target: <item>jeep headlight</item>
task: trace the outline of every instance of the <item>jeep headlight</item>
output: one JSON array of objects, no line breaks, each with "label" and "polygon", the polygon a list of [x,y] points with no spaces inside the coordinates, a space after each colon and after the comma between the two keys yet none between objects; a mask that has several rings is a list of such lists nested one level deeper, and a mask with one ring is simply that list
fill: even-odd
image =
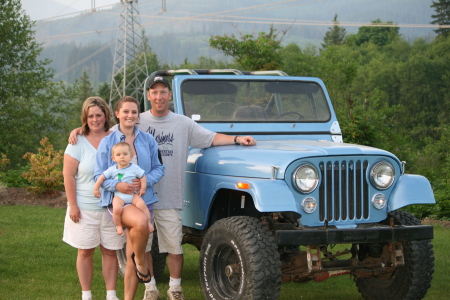
[{"label": "jeep headlight", "polygon": [[307,164],[303,164],[305,165],[302,165],[296,169],[293,175],[293,179],[297,188],[302,192],[305,193],[309,193],[313,191],[317,186],[319,181],[319,178],[317,170],[311,165]]},{"label": "jeep headlight", "polygon": [[385,161],[381,161],[383,162],[379,162],[373,166],[371,170],[370,175],[372,182],[377,188],[382,189],[386,189],[390,187],[394,181],[395,177],[395,171],[392,165]]}]

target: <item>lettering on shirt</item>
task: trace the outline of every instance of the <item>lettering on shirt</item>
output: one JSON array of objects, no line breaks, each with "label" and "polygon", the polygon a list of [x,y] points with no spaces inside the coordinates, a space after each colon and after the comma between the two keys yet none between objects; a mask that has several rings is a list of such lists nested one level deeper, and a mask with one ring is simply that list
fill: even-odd
[{"label": "lettering on shirt", "polygon": [[155,139],[158,144],[161,155],[162,156],[173,156],[173,146],[174,138],[173,133],[169,133],[165,134],[162,131],[161,134],[156,134],[156,129],[150,126],[146,131],[152,135]]}]

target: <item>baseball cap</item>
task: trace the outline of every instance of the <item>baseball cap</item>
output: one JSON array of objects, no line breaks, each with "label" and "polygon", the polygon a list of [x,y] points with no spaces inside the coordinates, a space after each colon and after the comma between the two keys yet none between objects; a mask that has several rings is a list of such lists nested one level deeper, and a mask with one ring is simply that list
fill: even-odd
[{"label": "baseball cap", "polygon": [[148,80],[148,85],[147,90],[148,90],[156,83],[162,83],[169,88],[170,91],[171,89],[169,83],[169,82],[164,76],[156,75],[151,77]]}]

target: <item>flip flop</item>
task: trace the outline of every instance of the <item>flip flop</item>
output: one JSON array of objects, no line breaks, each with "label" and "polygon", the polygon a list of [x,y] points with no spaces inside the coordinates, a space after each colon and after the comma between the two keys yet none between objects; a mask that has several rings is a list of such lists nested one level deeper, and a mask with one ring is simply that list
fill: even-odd
[{"label": "flip flop", "polygon": [[[147,268],[147,274],[142,274],[137,268],[137,266],[135,260],[135,254],[134,251],[131,255],[131,258],[135,267],[136,276],[137,276],[139,282],[142,283],[147,283],[151,281],[151,275],[149,270]],[[148,280],[144,280],[143,278],[148,278]]]}]

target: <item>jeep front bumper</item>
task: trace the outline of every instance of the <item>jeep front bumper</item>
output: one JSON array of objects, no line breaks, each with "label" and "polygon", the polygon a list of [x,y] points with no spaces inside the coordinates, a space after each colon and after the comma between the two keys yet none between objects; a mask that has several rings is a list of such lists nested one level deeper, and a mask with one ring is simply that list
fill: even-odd
[{"label": "jeep front bumper", "polygon": [[381,227],[369,228],[334,229],[310,229],[288,230],[282,230],[276,231],[275,239],[278,246],[318,245],[331,244],[374,243],[398,242],[418,240],[433,239],[433,226],[427,225],[414,225],[410,226]]}]

